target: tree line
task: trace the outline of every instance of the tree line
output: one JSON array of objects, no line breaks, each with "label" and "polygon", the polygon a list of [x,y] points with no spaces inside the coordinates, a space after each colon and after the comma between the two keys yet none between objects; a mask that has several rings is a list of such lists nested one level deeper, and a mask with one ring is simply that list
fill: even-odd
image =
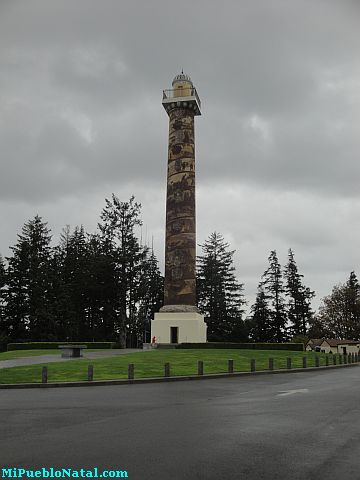
[{"label": "tree line", "polygon": [[269,266],[262,276],[262,279],[259,284],[255,303],[252,307],[251,330],[251,335],[255,341],[264,342],[281,342],[291,338],[301,336],[306,337],[313,316],[313,312],[311,308],[311,300],[316,294],[303,284],[303,275],[299,274],[293,251],[289,248],[287,265],[282,269],[275,250],[271,251],[269,258]]},{"label": "tree line", "polygon": [[207,319],[208,331],[208,339],[214,341],[224,340],[229,341],[283,342],[295,337],[305,337],[309,332],[309,328],[313,318],[313,312],[311,308],[311,301],[315,294],[303,284],[303,275],[299,273],[294,256],[294,252],[290,249],[288,253],[288,263],[283,270],[280,264],[275,250],[271,251],[268,260],[269,264],[260,281],[255,302],[251,308],[251,315],[243,319],[245,302],[243,295],[243,285],[236,280],[233,262],[234,251],[229,251],[229,246],[220,234],[214,232],[202,247],[203,255],[198,258],[198,306]]},{"label": "tree line", "polygon": [[354,271],[351,272],[349,278],[345,283],[334,286],[331,294],[322,299],[318,312],[314,312],[311,305],[316,293],[304,284],[304,275],[299,272],[293,250],[289,248],[286,266],[282,267],[279,262],[276,250],[272,250],[268,258],[268,266],[260,280],[255,301],[251,307],[249,316],[243,318],[245,303],[243,292],[243,285],[237,281],[233,261],[234,251],[229,250],[229,246],[220,234],[214,232],[202,246],[202,255],[198,257],[197,272],[198,306],[205,316],[208,327],[208,341],[271,342],[297,341],[305,342],[310,338],[331,338],[360,340],[360,284]]},{"label": "tree line", "polygon": [[163,304],[163,281],[154,252],[140,242],[135,233],[136,227],[141,225],[140,212],[141,206],[132,196],[128,202],[121,202],[114,194],[111,200],[106,200],[106,204],[101,213],[97,233],[87,234],[82,226],[76,227],[72,232],[68,226],[63,231],[58,245],[51,247],[51,235],[46,223],[37,215],[25,224],[15,246],[11,247],[12,255],[4,260],[0,258],[0,334],[4,340],[23,341],[117,341],[122,347],[135,345],[150,335],[150,320]]},{"label": "tree line", "polygon": [[[113,194],[111,200],[106,199],[95,234],[86,233],[82,226],[64,228],[58,244],[52,247],[52,233],[39,215],[25,223],[15,245],[11,247],[12,255],[4,259],[0,255],[0,343],[11,341],[115,341],[122,347],[139,345],[150,340],[151,320],[163,304],[163,289],[164,283],[154,251],[142,243],[136,233],[141,224],[141,205],[132,197],[124,203]],[[293,250],[289,249],[287,263],[284,268],[279,263],[276,251],[271,251],[268,260],[269,264],[260,280],[255,301],[250,310],[250,315],[245,318],[244,285],[238,281],[234,264],[234,251],[219,232],[213,232],[201,246],[201,254],[197,258],[197,304],[208,325],[208,341],[232,341],[281,342],[293,339],[304,340],[310,337],[330,337],[356,339],[360,338],[360,287],[355,273],[351,272],[349,280],[343,285],[337,285],[329,296],[324,298],[317,314],[312,311],[311,302],[316,294],[304,284],[303,275],[299,273]]]}]

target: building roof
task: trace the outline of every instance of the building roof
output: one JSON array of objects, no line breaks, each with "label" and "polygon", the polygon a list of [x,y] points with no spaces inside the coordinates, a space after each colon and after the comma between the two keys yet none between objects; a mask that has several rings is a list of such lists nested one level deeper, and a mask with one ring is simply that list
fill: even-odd
[{"label": "building roof", "polygon": [[308,342],[307,345],[310,344],[312,346],[320,346],[321,344],[324,340],[324,338],[319,339],[315,338],[311,339],[310,338]]},{"label": "building roof", "polygon": [[323,341],[326,341],[331,347],[335,347],[339,345],[347,345],[347,344],[351,345],[355,345],[360,343],[360,341],[348,340],[329,339],[323,339]]}]

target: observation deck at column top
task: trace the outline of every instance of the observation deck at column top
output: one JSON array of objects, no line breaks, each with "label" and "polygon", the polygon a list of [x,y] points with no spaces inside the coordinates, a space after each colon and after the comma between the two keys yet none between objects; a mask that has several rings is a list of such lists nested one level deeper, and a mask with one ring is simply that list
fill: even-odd
[{"label": "observation deck at column top", "polygon": [[194,111],[194,115],[201,115],[201,102],[195,87],[194,87],[190,78],[190,77],[182,73],[174,78],[172,85],[175,88],[163,90],[163,97],[162,104],[167,112],[168,114],[172,109],[181,107],[184,108],[188,108]]}]

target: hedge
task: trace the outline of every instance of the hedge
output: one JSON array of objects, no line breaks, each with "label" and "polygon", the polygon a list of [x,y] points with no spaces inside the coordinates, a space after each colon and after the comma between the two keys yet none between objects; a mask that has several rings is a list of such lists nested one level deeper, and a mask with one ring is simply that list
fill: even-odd
[{"label": "hedge", "polygon": [[304,351],[304,347],[303,343],[242,343],[220,342],[208,342],[206,343],[182,343],[176,346],[177,349],[243,349],[266,350],[279,350],[300,351]]},{"label": "hedge", "polygon": [[30,350],[53,349],[57,349],[60,345],[75,344],[81,345],[85,345],[89,348],[94,349],[109,349],[114,348],[116,342],[85,342],[78,341],[74,342],[37,342],[15,343],[9,343],[7,346],[7,351],[20,350]]}]

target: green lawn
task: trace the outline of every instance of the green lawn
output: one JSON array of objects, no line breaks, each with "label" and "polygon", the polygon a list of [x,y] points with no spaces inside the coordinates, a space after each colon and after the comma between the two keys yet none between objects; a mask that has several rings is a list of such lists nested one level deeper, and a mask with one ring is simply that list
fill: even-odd
[{"label": "green lawn", "polygon": [[[87,359],[73,359],[68,361],[29,366],[0,369],[0,383],[40,383],[42,366],[48,365],[48,382],[67,381],[79,381],[87,379],[87,366],[91,363],[94,367],[94,380],[117,379],[127,378],[127,368],[129,363],[135,363],[135,378],[160,377],[164,375],[164,364],[169,361],[171,365],[171,375],[193,375],[197,373],[197,362],[201,359],[204,363],[204,374],[226,372],[228,359],[234,359],[234,371],[250,371],[250,359],[256,359],[256,370],[267,370],[269,357],[274,358],[274,369],[286,368],[286,358],[291,356],[293,368],[302,367],[302,357],[306,356],[308,360],[308,366],[315,366],[315,354],[311,352],[267,351],[260,351],[232,349],[207,350],[199,349],[186,350],[157,350],[133,353],[107,358],[93,360]],[[317,354],[320,358],[320,364],[325,366],[325,354]],[[333,359],[329,356],[331,365]]]}]

